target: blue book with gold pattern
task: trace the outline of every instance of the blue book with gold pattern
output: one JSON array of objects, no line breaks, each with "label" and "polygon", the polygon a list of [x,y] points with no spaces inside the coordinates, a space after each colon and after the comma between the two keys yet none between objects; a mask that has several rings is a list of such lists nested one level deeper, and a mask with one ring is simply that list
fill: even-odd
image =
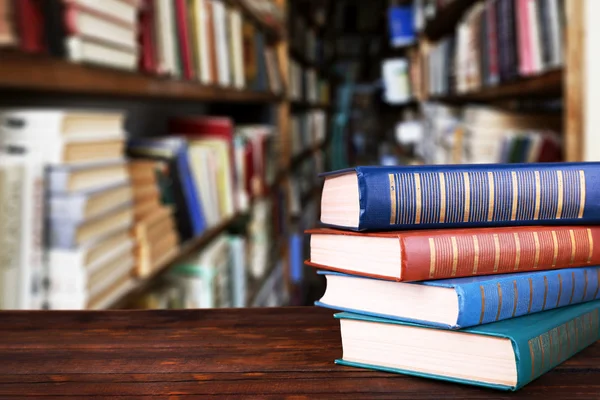
[{"label": "blue book with gold pattern", "polygon": [[395,282],[349,275],[333,272],[318,272],[327,278],[327,288],[322,298],[315,305],[369,316],[392,319],[443,328],[456,329],[480,325],[600,299],[600,266],[591,267],[562,269],[558,270],[437,280],[414,283]]},{"label": "blue book with gold pattern", "polygon": [[527,384],[600,339],[599,318],[600,300],[585,303],[456,331],[439,329],[416,324],[347,313],[336,314],[336,318],[340,319],[343,355],[336,363],[344,365],[424,377],[503,390],[516,390]]},{"label": "blue book with gold pattern", "polygon": [[428,228],[566,224],[587,224],[600,223],[600,163],[540,163],[536,164],[494,164],[390,167],[358,167],[326,174],[322,201],[321,222],[331,226],[356,230],[390,230]]}]

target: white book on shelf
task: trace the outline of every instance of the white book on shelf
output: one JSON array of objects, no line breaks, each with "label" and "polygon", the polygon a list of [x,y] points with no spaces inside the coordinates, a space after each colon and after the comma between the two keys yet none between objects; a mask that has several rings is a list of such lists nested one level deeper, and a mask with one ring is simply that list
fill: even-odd
[{"label": "white book on shelf", "polygon": [[77,63],[82,63],[131,71],[136,71],[138,63],[138,48],[124,50],[121,48],[108,46],[79,36],[73,36],[66,39],[67,57],[70,61]]},{"label": "white book on shelf", "polygon": [[57,274],[66,273],[76,270],[84,270],[88,273],[93,273],[99,269],[105,264],[133,249],[135,243],[129,232],[129,229],[124,229],[96,243],[81,246],[75,249],[49,249],[47,256],[47,260],[50,270]]},{"label": "white book on shelf", "polygon": [[103,240],[113,234],[131,226],[133,222],[133,210],[131,204],[127,204],[116,209],[112,210],[93,219],[78,223],[69,221],[57,220],[49,220],[47,223],[48,246],[52,249],[74,249],[79,246],[96,243]]},{"label": "white book on shelf", "polygon": [[215,155],[211,153],[210,149],[192,143],[188,148],[191,172],[202,204],[203,214],[209,227],[216,226],[223,218],[219,206],[216,174]]},{"label": "white book on shelf", "polygon": [[6,157],[3,153],[0,157],[0,309],[21,309],[20,289],[21,271],[22,265],[21,242],[23,226],[23,209],[25,204],[23,185],[26,173],[26,167],[23,158],[15,157]]},{"label": "white book on shelf", "polygon": [[226,24],[227,26],[227,15],[225,6],[222,0],[213,0],[214,39],[216,44],[216,50],[218,71],[219,85],[227,87],[231,85],[230,72],[231,67],[227,39]]},{"label": "white book on shelf", "polygon": [[70,194],[58,194],[50,195],[48,201],[48,216],[51,220],[74,221],[81,221],[94,218],[116,207],[132,202],[133,198],[132,187],[128,184],[118,184],[118,185],[89,192]]},{"label": "white book on shelf", "polygon": [[92,299],[100,295],[124,277],[131,275],[135,262],[134,255],[130,253],[109,264],[104,268],[88,276],[86,284],[88,298]]},{"label": "white book on shelf", "polygon": [[558,67],[562,65],[564,56],[563,51],[564,39],[563,24],[561,20],[561,14],[560,7],[565,7],[564,1],[558,0],[547,0],[546,6],[550,17],[549,21],[545,21],[550,25],[549,29],[551,42],[550,41],[551,59],[551,67]]},{"label": "white book on shelf", "polygon": [[541,27],[539,25],[537,0],[529,0],[527,9],[528,15],[527,15],[529,31],[529,37],[533,72],[538,73],[544,70],[544,66],[542,56],[542,46],[540,32]]},{"label": "white book on shelf", "polygon": [[112,0],[62,0],[68,4],[72,4],[81,8],[93,11],[129,24],[133,26],[133,25],[137,24],[138,11],[140,6],[140,1],[132,2],[134,1]]},{"label": "white book on shelf", "polygon": [[22,202],[20,209],[21,213],[20,219],[21,223],[19,240],[20,252],[19,278],[16,286],[19,293],[17,305],[17,309],[41,309],[41,288],[43,269],[43,241],[44,201],[44,181],[43,164],[39,155],[34,152],[23,151],[23,154],[16,155],[12,154],[0,154],[1,162],[18,163],[23,166],[23,177],[20,188],[14,190],[20,190]]},{"label": "white book on shelf", "polygon": [[231,30],[232,50],[232,67],[234,71],[234,79],[233,86],[238,89],[243,89],[246,84],[245,80],[244,59],[243,36],[243,31],[242,33],[243,26],[242,13],[237,9],[232,9],[229,14]]},{"label": "white book on shelf", "polygon": [[29,140],[37,141],[41,140],[50,141],[58,140],[69,142],[123,139],[125,135],[124,126],[125,116],[123,112],[109,110],[105,111],[91,111],[79,109],[46,109],[24,108],[6,108],[0,110],[0,128],[1,132],[0,139],[9,140],[14,140],[22,142]]},{"label": "white book on shelf", "polygon": [[[97,262],[90,269],[80,264],[68,263],[73,260],[80,251],[74,251],[69,254],[63,254],[67,257],[56,256],[54,253],[54,258],[48,263],[48,293],[52,295],[60,293],[87,293],[90,277],[95,277],[104,270],[109,270],[116,266],[120,266],[124,260],[132,259],[134,243],[131,238],[107,252],[101,263]],[[58,262],[61,258],[66,262],[62,264]]]},{"label": "white book on shelf", "polygon": [[246,255],[247,251],[246,246],[246,240],[244,236],[238,235],[233,235],[229,237],[230,262],[232,285],[232,306],[238,308],[246,307],[247,293],[247,289],[246,284],[247,280],[246,265]]},{"label": "white book on shelf", "polygon": [[67,14],[67,22],[71,25],[73,30],[77,32],[76,36],[80,36],[111,45],[119,46],[136,52],[139,46],[138,40],[137,22],[127,26],[121,23],[115,23],[115,21],[82,9],[79,9]]},{"label": "white book on shelf", "polygon": [[93,165],[70,166],[62,165],[50,166],[47,171],[46,176],[47,180],[46,190],[51,193],[72,193],[93,191],[129,182],[129,174],[125,160],[108,163],[101,163]]},{"label": "white book on shelf", "polygon": [[154,0],[154,7],[156,11],[155,28],[157,43],[157,51],[162,69],[167,74],[177,76],[181,76],[181,71],[179,65],[177,52],[174,1]]},{"label": "white book on shelf", "polygon": [[197,40],[193,41],[197,47],[196,51],[199,57],[197,76],[199,77],[200,82],[206,85],[213,83],[213,78],[211,74],[210,59],[210,47],[209,40],[210,36],[209,32],[210,28],[209,21],[207,0],[194,0],[192,3],[193,10],[189,10],[195,14],[195,20],[198,25],[196,30],[197,34]]}]

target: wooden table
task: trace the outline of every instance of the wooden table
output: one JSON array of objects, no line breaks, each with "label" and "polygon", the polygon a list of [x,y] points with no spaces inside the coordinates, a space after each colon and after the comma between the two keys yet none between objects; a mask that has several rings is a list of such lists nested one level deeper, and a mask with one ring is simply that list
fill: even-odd
[{"label": "wooden table", "polygon": [[51,396],[117,395],[131,399],[149,396],[185,398],[190,395],[211,398],[221,395],[236,399],[245,396],[256,398],[330,399],[469,398],[491,397],[496,398],[600,398],[600,343],[594,345],[515,394],[494,391],[460,385],[344,367],[334,365],[332,361],[342,355],[338,322],[332,318],[332,311],[312,308],[229,310],[51,312],[3,312],[0,321],[0,398],[29,395],[39,398]]}]

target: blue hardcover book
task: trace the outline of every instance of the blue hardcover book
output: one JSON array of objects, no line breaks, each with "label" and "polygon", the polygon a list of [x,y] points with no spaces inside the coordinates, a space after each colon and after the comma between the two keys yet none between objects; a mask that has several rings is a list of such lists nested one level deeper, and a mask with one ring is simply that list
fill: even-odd
[{"label": "blue hardcover book", "polygon": [[457,331],[443,330],[415,324],[348,313],[337,314],[336,318],[340,319],[343,351],[343,359],[335,360],[337,364],[385,371],[504,390],[517,390],[550,370],[599,339],[599,316],[600,300],[585,303]]},{"label": "blue hardcover book", "polygon": [[540,163],[536,164],[500,164],[382,167],[359,167],[325,174],[321,216],[321,222],[327,225],[356,230],[390,230],[428,228],[502,226],[519,225],[555,225],[600,223],[600,167],[600,163]]},{"label": "blue hardcover book", "polygon": [[184,139],[178,138],[162,138],[158,139],[136,139],[131,141],[128,145],[128,150],[131,154],[140,156],[160,158],[169,160],[176,171],[179,187],[185,206],[187,212],[183,213],[181,209],[182,204],[177,204],[178,226],[183,224],[181,216],[188,216],[191,223],[191,230],[190,234],[182,234],[183,238],[188,239],[192,237],[201,235],[206,230],[206,224],[202,207],[197,188],[191,172],[188,158],[187,143]]},{"label": "blue hardcover book", "polygon": [[600,299],[600,267],[593,267],[562,269],[558,270],[438,280],[414,283],[395,282],[349,275],[333,272],[319,271],[327,280],[327,289],[323,296],[315,305],[349,312],[449,329],[457,329],[485,324],[594,300]]}]

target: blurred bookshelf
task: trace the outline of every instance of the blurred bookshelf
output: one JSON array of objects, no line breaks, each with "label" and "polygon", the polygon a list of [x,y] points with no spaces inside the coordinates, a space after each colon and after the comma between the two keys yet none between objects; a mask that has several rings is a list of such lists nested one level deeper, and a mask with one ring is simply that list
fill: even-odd
[{"label": "blurred bookshelf", "polygon": [[[290,240],[305,228],[293,221],[292,204],[308,205],[305,191],[295,192],[297,186],[316,188],[324,168],[328,126],[329,90],[325,70],[306,60],[306,70],[291,71],[288,22],[295,1],[278,0],[108,1],[104,3],[54,2],[40,3],[29,1],[3,3],[0,19],[7,33],[0,38],[0,143],[5,156],[0,164],[2,212],[5,217],[8,196],[25,200],[43,182],[44,192],[26,203],[19,217],[1,227],[2,240],[14,244],[18,250],[1,261],[8,263],[2,282],[19,290],[3,290],[0,307],[11,309],[194,308],[303,305],[302,280],[291,279]],[[19,224],[24,236],[16,242],[5,235]],[[27,237],[29,233],[50,239],[40,243]],[[37,256],[33,264],[15,252]],[[291,105],[292,75],[297,89]],[[314,207],[309,219],[313,224],[317,215]],[[66,12],[74,17],[64,24]],[[27,19],[40,22],[30,27]]]}]

